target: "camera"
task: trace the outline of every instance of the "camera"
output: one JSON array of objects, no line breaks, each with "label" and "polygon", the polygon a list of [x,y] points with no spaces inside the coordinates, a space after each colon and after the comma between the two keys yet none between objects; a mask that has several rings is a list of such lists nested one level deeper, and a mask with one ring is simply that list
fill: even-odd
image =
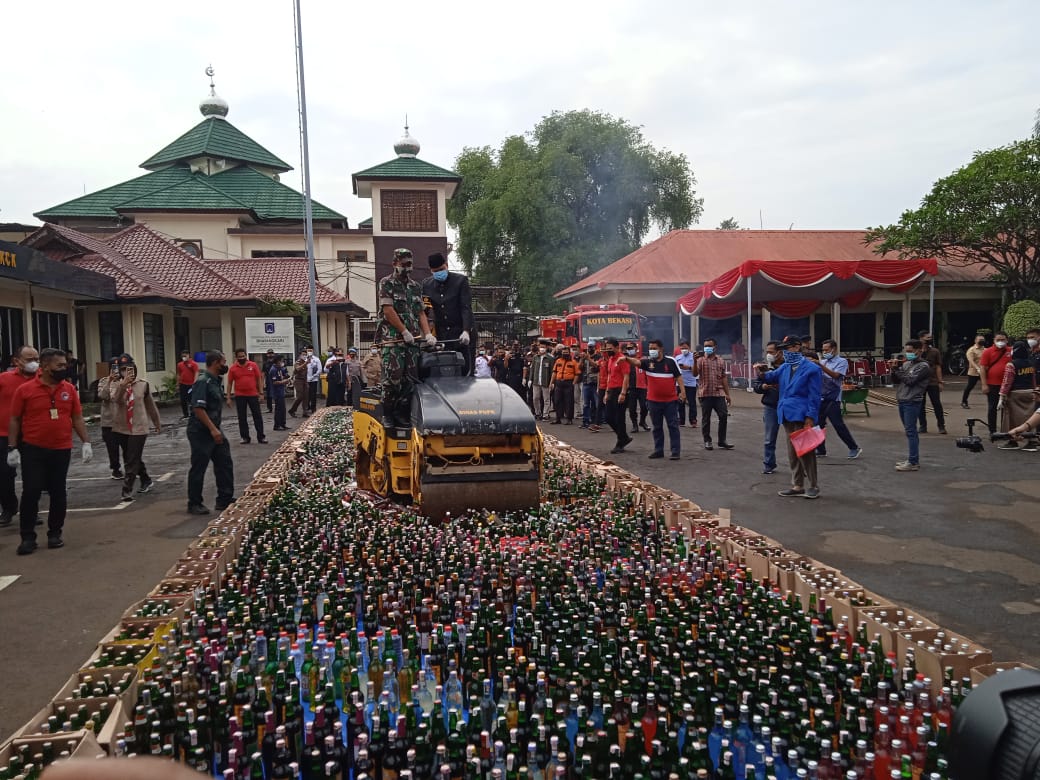
[{"label": "camera", "polygon": [[[964,437],[958,437],[955,441],[956,447],[969,450],[970,452],[977,453],[984,451],[983,441],[981,437],[973,432],[975,424],[980,424],[988,429],[988,424],[977,418],[969,418],[966,422],[968,429],[968,435]],[[990,431],[990,442],[1007,441],[1013,437],[1008,433]],[[1020,434],[1021,438],[1029,440],[1036,440],[1039,436],[1034,432]]]},{"label": "camera", "polygon": [[955,439],[955,447],[969,450],[970,452],[977,453],[984,451],[983,441],[980,436],[974,434],[964,437],[959,437]]}]

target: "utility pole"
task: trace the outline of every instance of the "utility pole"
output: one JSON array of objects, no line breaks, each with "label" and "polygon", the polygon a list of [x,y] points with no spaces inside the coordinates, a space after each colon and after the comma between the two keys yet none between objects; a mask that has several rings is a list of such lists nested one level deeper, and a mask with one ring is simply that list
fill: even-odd
[{"label": "utility pole", "polygon": [[316,297],[316,263],[314,253],[314,245],[307,119],[302,31],[301,0],[294,0],[296,32],[299,120],[301,140],[303,191],[306,249],[308,263],[310,316],[311,324],[311,340],[316,354],[320,354],[320,333]]}]

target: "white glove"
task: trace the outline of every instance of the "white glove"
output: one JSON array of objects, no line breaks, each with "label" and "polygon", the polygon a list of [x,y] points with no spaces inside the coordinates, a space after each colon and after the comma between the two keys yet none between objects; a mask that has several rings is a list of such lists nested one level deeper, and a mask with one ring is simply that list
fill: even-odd
[{"label": "white glove", "polygon": [[90,462],[93,458],[93,451],[92,446],[90,442],[84,442],[82,446],[82,459],[84,463]]},{"label": "white glove", "polygon": [[470,337],[467,331],[463,331],[460,335],[458,340],[461,346],[468,346],[470,342]]},{"label": "white glove", "polygon": [[1004,396],[1000,396],[997,405],[997,410],[1000,411],[1004,409],[1005,405],[1005,400],[1006,400]]},{"label": "white glove", "polygon": [[409,345],[413,344],[415,340],[415,336],[411,332],[407,330],[403,332],[402,337],[405,343]]},{"label": "white glove", "polygon": [[437,342],[436,336],[432,333],[427,333],[424,338],[425,342],[427,346],[432,347],[436,346]]},{"label": "white glove", "polygon": [[7,455],[7,463],[10,468],[17,468],[20,464],[21,459],[20,456],[20,451],[17,449],[11,449]]}]

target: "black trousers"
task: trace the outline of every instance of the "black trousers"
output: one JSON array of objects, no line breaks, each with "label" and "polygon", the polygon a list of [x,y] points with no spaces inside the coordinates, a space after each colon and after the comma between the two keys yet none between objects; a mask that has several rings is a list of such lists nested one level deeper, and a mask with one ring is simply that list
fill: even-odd
[{"label": "black trousers", "polygon": [[217,489],[217,497],[216,502],[218,506],[226,506],[234,496],[234,472],[230,446],[225,435],[221,444],[217,444],[207,430],[200,433],[187,433],[191,456],[187,484],[189,505],[201,505],[203,501],[203,490],[206,470],[212,462]]},{"label": "black trousers", "polygon": [[360,396],[362,388],[362,382],[356,379],[351,382],[350,387],[345,399],[348,405],[354,408],[358,408],[360,404]]},{"label": "black trousers", "polygon": [[970,376],[969,374],[967,384],[963,392],[962,399],[962,404],[968,404],[970,394],[974,389],[980,380],[980,376]]},{"label": "black trousers", "polygon": [[49,495],[48,537],[61,537],[67,510],[67,475],[71,459],[72,449],[57,450],[42,448],[23,442],[20,449],[22,463],[23,489],[20,511],[20,532],[23,541],[36,541],[35,523],[39,510],[39,503],[42,493],[45,489]]},{"label": "black trousers", "polygon": [[236,404],[240,437],[247,442],[251,440],[246,414],[247,410],[251,412],[258,440],[265,439],[263,419],[258,396],[242,396],[236,395],[235,400]]},{"label": "black trousers", "polygon": [[15,488],[16,470],[7,464],[6,456],[8,444],[8,437],[3,435],[0,439],[0,509],[6,514],[13,516],[18,513],[18,499]]},{"label": "black trousers", "polygon": [[720,444],[727,443],[728,406],[724,396],[707,396],[699,398],[702,420],[701,425],[702,435],[705,442],[711,442],[711,413],[714,412],[718,418],[718,440]]},{"label": "black trousers", "polygon": [[922,399],[919,415],[919,425],[922,431],[927,428],[927,419],[925,409],[926,401],[932,404],[939,430],[945,429],[945,419],[940,390],[937,385],[929,385],[926,389],[926,394]]},{"label": "black trousers", "polygon": [[330,383],[328,386],[328,393],[326,399],[326,406],[340,406],[345,405],[345,393],[346,389],[345,385],[338,383]]},{"label": "black trousers", "polygon": [[183,417],[189,417],[189,406],[190,392],[192,388],[192,385],[180,384],[178,386],[179,392],[179,396]]},{"label": "black trousers", "polygon": [[320,380],[315,381],[308,382],[308,407],[310,412],[313,413],[317,407],[317,402],[320,386]]},{"label": "black trousers", "polygon": [[629,394],[626,398],[626,406],[633,429],[637,424],[637,411],[639,424],[646,425],[648,410],[646,397],[647,393],[646,388],[630,389]]},{"label": "black trousers", "polygon": [[272,394],[272,398],[274,418],[273,424],[275,428],[282,428],[286,427],[286,400],[284,387]]},{"label": "black trousers", "polygon": [[620,388],[606,390],[605,398],[606,416],[606,421],[616,435],[616,447],[625,447],[630,440],[626,430],[623,404],[619,403]]},{"label": "black trousers", "polygon": [[987,401],[987,421],[990,431],[998,431],[997,424],[998,419],[997,408],[999,400],[999,385],[989,385],[986,393]]},{"label": "black trousers", "polygon": [[676,401],[677,407],[678,421],[679,425],[685,425],[688,411],[689,425],[696,426],[698,419],[698,401],[696,393],[696,386],[685,386],[686,398],[686,402]]},{"label": "black trousers", "polygon": [[554,383],[553,398],[553,402],[555,409],[556,421],[559,422],[564,419],[568,421],[573,421],[574,415],[574,389],[572,380],[559,380]]},{"label": "black trousers", "polygon": [[121,469],[121,443],[117,435],[110,426],[101,428],[103,442],[105,445],[111,471],[117,471]]},{"label": "black trousers", "polygon": [[146,434],[136,435],[131,435],[119,433],[114,433],[120,443],[124,459],[124,466],[123,495],[128,495],[132,493],[137,478],[139,477],[142,486],[150,484],[152,480],[148,474],[143,459],[143,451],[148,438]]}]

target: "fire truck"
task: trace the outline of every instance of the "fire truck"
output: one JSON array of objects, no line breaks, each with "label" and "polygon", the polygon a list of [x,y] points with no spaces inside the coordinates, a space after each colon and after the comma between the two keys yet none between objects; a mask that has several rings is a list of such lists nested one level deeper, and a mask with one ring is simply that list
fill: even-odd
[{"label": "fire truck", "polygon": [[630,342],[636,344],[640,354],[643,354],[642,334],[639,315],[624,304],[606,304],[602,305],[578,305],[571,311],[559,317],[546,317],[539,322],[542,336],[580,349],[586,346],[589,341],[601,342],[605,338],[613,336],[621,343]]}]

